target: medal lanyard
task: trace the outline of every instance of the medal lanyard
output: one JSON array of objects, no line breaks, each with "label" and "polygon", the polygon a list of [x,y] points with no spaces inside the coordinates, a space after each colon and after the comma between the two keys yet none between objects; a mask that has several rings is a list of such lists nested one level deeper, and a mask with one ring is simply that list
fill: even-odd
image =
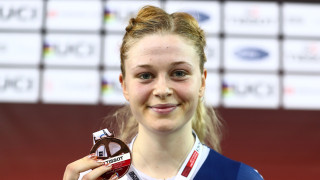
[{"label": "medal lanyard", "polygon": [[[182,165],[176,177],[175,176],[175,180],[190,180],[194,173],[197,166],[198,165],[201,158],[200,158],[203,154],[202,152],[203,146],[197,136],[195,132],[193,132],[194,137],[195,135],[195,139],[196,139],[192,149],[188,155],[186,159]],[[127,177],[131,180],[143,180],[139,176],[135,169],[131,166],[127,174]],[[133,144],[136,138],[136,136],[132,141],[130,145],[130,148],[132,152],[132,150]]]}]

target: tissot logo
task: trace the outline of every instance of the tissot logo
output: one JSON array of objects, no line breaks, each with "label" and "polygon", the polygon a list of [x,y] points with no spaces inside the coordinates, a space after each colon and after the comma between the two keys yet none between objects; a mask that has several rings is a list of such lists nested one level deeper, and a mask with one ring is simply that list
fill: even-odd
[{"label": "tissot logo", "polygon": [[252,8],[247,10],[243,16],[232,16],[226,19],[226,21],[236,24],[249,25],[253,25],[257,26],[262,25],[267,25],[271,24],[276,23],[272,18],[264,17],[263,18],[260,14],[260,10],[258,7],[254,7]]},{"label": "tissot logo", "polygon": [[248,48],[243,48],[236,51],[235,54],[235,55],[241,59],[246,60],[261,60],[269,56],[269,53],[266,51],[262,49],[253,47],[246,47]]},{"label": "tissot logo", "polygon": [[274,94],[274,88],[271,84],[260,82],[262,83],[254,83],[248,84],[242,83],[244,84],[231,83],[223,82],[222,87],[223,95],[224,97],[239,96],[249,96],[262,97],[266,97],[270,96]]},{"label": "tissot logo", "polygon": [[283,103],[285,108],[311,109],[319,109],[320,107],[320,76],[314,75],[301,75],[285,74],[283,77]]},{"label": "tissot logo", "polygon": [[17,92],[25,92],[31,90],[33,86],[33,82],[32,79],[25,77],[18,77],[12,78],[14,77],[9,78],[5,78],[4,77],[0,78],[0,92],[5,92],[3,91],[11,90]]},{"label": "tissot logo", "polygon": [[87,57],[91,56],[94,52],[94,46],[85,42],[82,42],[70,44],[58,44],[60,43],[51,44],[47,42],[45,44],[44,42],[43,48],[45,57],[56,56],[75,56],[81,58]]},{"label": "tissot logo", "polygon": [[89,70],[63,69],[65,70],[59,69],[45,69],[43,73],[43,83],[42,98],[44,102],[53,103],[82,103],[86,104],[87,103],[92,104],[98,102],[98,96],[100,87],[99,84],[99,72],[95,70]]},{"label": "tissot logo", "polygon": [[316,43],[312,44],[310,44],[306,46],[305,47],[302,51],[298,52],[293,51],[293,52],[288,53],[287,57],[294,61],[307,62],[320,62],[320,48],[318,44]]},{"label": "tissot logo", "polygon": [[0,7],[0,21],[9,21],[13,19],[21,21],[29,21],[35,19],[37,16],[37,11],[35,8],[27,7]]},{"label": "tissot logo", "polygon": [[207,14],[203,12],[194,10],[186,10],[188,11],[184,11],[190,14],[200,23],[202,23],[210,20],[210,15]]}]

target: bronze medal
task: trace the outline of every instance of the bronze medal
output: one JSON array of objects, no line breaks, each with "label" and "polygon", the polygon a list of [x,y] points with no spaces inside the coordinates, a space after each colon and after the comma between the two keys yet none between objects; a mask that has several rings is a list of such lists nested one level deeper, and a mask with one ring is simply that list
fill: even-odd
[{"label": "bronze medal", "polygon": [[[124,142],[119,139],[115,138],[111,136],[106,136],[108,137],[102,137],[101,139],[95,140],[95,145],[91,148],[90,153],[96,153],[99,159],[105,160],[105,163],[109,163],[111,165],[112,169],[112,170],[106,173],[101,176],[103,179],[108,179],[115,174],[120,178],[124,176],[128,171],[131,165],[131,153],[129,148]],[[105,151],[105,153],[97,152],[97,151],[100,147],[104,147]]]}]

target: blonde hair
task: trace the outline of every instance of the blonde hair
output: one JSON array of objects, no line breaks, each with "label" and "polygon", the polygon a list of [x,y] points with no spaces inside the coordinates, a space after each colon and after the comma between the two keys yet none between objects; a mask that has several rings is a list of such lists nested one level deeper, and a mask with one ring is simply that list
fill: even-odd
[{"label": "blonde hair", "polygon": [[[205,35],[203,30],[199,26],[196,20],[190,15],[186,13],[177,13],[169,14],[159,8],[151,6],[145,6],[140,10],[135,18],[131,18],[127,27],[126,28],[126,32],[124,36],[120,51],[121,61],[121,71],[124,79],[125,78],[126,72],[124,66],[125,61],[127,58],[127,53],[132,46],[144,36],[157,33],[169,33],[178,35],[185,38],[187,40],[195,47],[200,59],[199,67],[202,74],[204,69],[204,64],[206,61],[206,57],[204,52],[204,48],[206,45]],[[199,100],[197,108],[192,120],[192,128],[197,134],[201,142],[205,144],[219,152],[221,151],[220,143],[221,139],[221,128],[222,124],[213,109],[205,106],[203,100]],[[113,115],[114,120],[108,122],[111,127],[115,130],[115,135],[127,143],[129,143],[134,136],[138,133],[138,123],[133,117],[129,106],[127,105],[117,110]]]}]

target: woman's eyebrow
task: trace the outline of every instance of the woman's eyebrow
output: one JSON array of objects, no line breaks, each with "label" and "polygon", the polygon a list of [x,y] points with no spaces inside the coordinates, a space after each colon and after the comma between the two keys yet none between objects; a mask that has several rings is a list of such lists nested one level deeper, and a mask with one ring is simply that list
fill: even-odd
[{"label": "woman's eyebrow", "polygon": [[152,66],[148,64],[141,64],[137,65],[131,68],[132,69],[145,68],[152,68]]},{"label": "woman's eyebrow", "polygon": [[178,61],[176,62],[172,62],[171,65],[174,66],[182,64],[188,65],[188,66],[192,67],[192,64],[188,63],[190,62],[182,61]]},{"label": "woman's eyebrow", "polygon": [[[182,65],[180,64],[185,65],[192,67],[193,65],[188,62],[184,61],[174,61],[176,62],[173,62],[169,65],[171,66],[173,66]],[[133,69],[144,68],[153,68],[153,66],[149,64],[139,64],[131,68],[132,69],[135,70]]]}]

